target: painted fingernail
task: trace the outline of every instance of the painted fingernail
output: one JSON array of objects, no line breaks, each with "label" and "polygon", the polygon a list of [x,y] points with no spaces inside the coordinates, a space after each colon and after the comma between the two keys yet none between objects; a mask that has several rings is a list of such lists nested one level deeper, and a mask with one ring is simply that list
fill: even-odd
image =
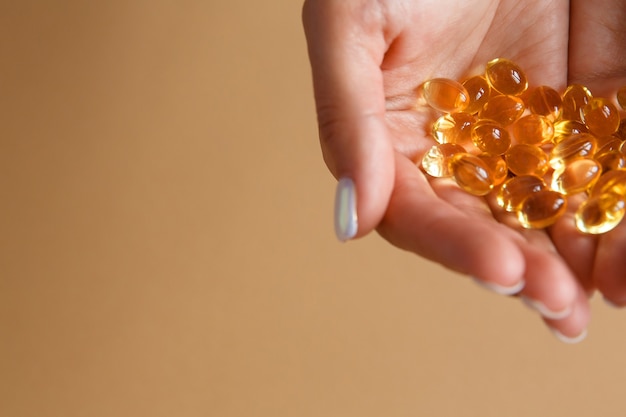
[{"label": "painted fingernail", "polygon": [[489,282],[484,281],[474,277],[471,277],[478,285],[489,290],[501,295],[513,295],[518,293],[524,288],[525,284],[524,280],[521,280],[517,283],[511,286],[504,286],[497,284]]},{"label": "painted fingernail", "polygon": [[569,344],[575,344],[579,343],[584,340],[587,336],[588,332],[587,333],[587,329],[585,329],[577,336],[572,337],[563,335],[562,333],[557,330],[553,329],[551,329],[553,333],[558,339],[564,343]]},{"label": "painted fingernail", "polygon": [[341,178],[338,183],[335,196],[334,219],[334,225],[337,238],[341,241],[346,241],[353,238],[356,234],[358,229],[358,223],[356,207],[356,190],[354,182],[349,178]]},{"label": "painted fingernail", "polygon": [[545,306],[542,302],[534,300],[526,296],[522,296],[520,297],[524,304],[533,310],[537,311],[544,317],[548,319],[557,320],[563,319],[569,316],[572,312],[572,308],[568,306],[564,309],[560,311],[555,311],[551,310]]}]

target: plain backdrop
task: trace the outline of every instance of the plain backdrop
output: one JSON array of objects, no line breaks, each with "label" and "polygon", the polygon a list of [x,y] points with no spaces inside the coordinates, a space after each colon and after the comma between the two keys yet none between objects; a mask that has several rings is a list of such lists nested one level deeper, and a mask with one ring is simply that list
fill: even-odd
[{"label": "plain backdrop", "polygon": [[599,297],[593,300],[593,319],[586,342],[573,346],[560,343],[544,328],[538,316],[515,300],[491,294],[464,277],[391,246],[375,235],[343,245],[335,240],[332,229],[332,209],[335,181],[325,168],[318,145],[310,76],[298,1],[115,0],[104,2],[26,0],[2,3],[0,10],[0,417],[149,416],[282,417],[457,416],[496,417],[623,415],[626,313],[605,306]]}]

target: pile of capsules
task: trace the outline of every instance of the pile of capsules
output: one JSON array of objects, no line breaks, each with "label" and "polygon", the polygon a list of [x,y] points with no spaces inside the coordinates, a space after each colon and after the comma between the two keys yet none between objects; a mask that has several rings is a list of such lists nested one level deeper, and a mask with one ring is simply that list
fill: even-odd
[{"label": "pile of capsules", "polygon": [[575,225],[582,232],[592,234],[606,233],[618,225],[626,213],[626,122],[622,123],[619,108],[626,109],[626,87],[619,90],[615,101],[594,96],[584,85],[572,84],[561,94],[549,86],[528,87],[526,74],[516,63],[500,57],[487,63],[484,74],[471,77],[461,82],[444,78],[436,78],[426,81],[419,90],[422,100],[442,115],[432,124],[432,135],[436,142],[421,159],[421,168],[432,177],[451,177],[466,192],[479,196],[495,193],[498,204],[502,209],[516,214],[521,225],[526,228],[542,228],[550,226],[566,212],[568,204],[576,200]]}]

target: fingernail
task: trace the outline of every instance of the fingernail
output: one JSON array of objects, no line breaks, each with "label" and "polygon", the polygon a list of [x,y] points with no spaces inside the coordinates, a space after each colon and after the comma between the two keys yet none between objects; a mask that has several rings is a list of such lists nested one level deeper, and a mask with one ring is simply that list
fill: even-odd
[{"label": "fingernail", "polygon": [[563,319],[567,317],[571,314],[572,310],[570,306],[560,311],[555,311],[551,310],[545,306],[542,302],[534,300],[526,296],[520,296],[521,299],[525,305],[534,310],[538,312],[544,317],[548,319],[557,320]]},{"label": "fingernail", "polygon": [[518,293],[524,288],[525,284],[524,280],[521,280],[517,283],[512,286],[508,287],[493,283],[484,281],[474,277],[471,277],[478,285],[489,290],[501,295],[513,295]]},{"label": "fingernail", "polygon": [[335,196],[334,219],[334,225],[337,238],[341,241],[346,241],[353,238],[356,234],[358,229],[358,223],[356,207],[356,191],[354,182],[349,178],[341,178],[338,183]]},{"label": "fingernail", "polygon": [[557,330],[553,329],[551,329],[553,333],[558,339],[564,343],[569,344],[575,344],[579,343],[584,340],[587,336],[587,329],[584,329],[578,336],[572,337],[566,336]]}]

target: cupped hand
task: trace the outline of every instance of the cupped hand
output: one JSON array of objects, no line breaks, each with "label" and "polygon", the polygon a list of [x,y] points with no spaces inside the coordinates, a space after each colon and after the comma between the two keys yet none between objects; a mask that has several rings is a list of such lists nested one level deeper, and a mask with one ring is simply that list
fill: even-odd
[{"label": "cupped hand", "polygon": [[595,238],[580,234],[575,228],[570,212],[549,230],[525,230],[493,209],[492,199],[469,195],[447,181],[427,178],[415,163],[433,143],[429,136],[432,114],[416,106],[415,89],[426,80],[435,77],[459,79],[482,70],[488,60],[498,57],[510,58],[524,68],[532,85],[548,85],[561,90],[568,84],[568,49],[569,5],[567,1],[525,2],[507,0],[486,2],[391,0],[310,0],[304,3],[303,18],[312,68],[322,151],[329,169],[339,181],[336,229],[340,239],[345,240],[365,235],[375,229],[391,243],[474,278],[479,282],[502,294],[518,294],[539,313],[551,329],[564,341],[577,341],[584,337],[589,319],[588,295],[594,287],[591,280],[597,243]]}]

